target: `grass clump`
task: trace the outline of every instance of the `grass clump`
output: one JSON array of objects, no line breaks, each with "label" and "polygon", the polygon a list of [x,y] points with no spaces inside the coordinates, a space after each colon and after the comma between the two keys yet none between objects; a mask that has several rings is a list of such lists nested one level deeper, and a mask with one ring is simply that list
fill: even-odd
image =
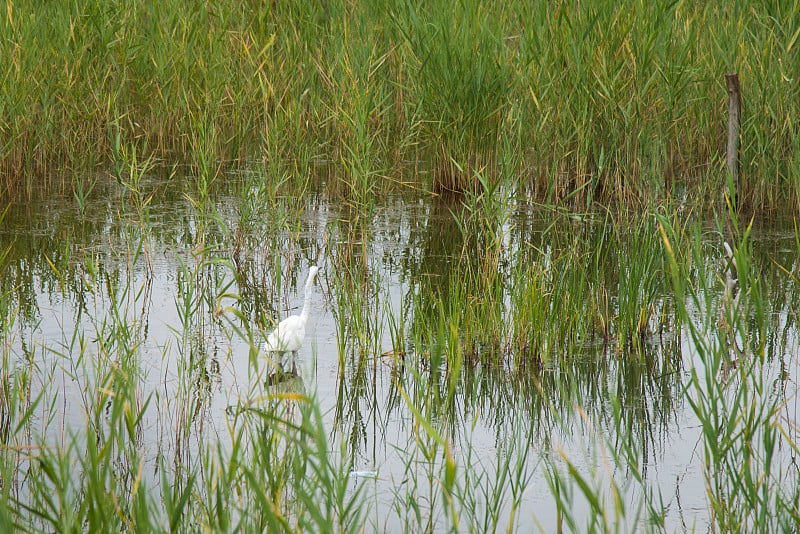
[{"label": "grass clump", "polygon": [[404,60],[411,71],[411,95],[418,108],[417,118],[422,136],[421,143],[433,151],[433,188],[442,191],[461,191],[475,186],[474,174],[484,172],[494,153],[500,128],[506,116],[513,77],[513,71],[502,38],[504,34],[502,11],[494,12],[482,5],[444,1],[420,5],[408,2],[401,3],[391,12],[392,20],[398,27],[408,50]]}]

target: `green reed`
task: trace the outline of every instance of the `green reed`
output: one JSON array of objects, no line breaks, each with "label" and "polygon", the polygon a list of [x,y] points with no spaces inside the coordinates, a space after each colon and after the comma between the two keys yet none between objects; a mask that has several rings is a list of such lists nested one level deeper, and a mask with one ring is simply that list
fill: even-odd
[{"label": "green reed", "polygon": [[[662,236],[667,250],[678,311],[687,325],[701,365],[691,368],[691,378],[686,398],[701,423],[706,488],[713,524],[726,531],[770,531],[796,525],[799,517],[794,502],[798,487],[785,483],[797,474],[794,466],[779,466],[775,456],[781,449],[797,450],[797,444],[786,430],[783,412],[786,400],[783,395],[775,395],[769,385],[775,371],[765,346],[766,314],[765,290],[748,239],[749,230],[733,245],[739,284],[736,296],[726,292],[719,301],[707,298],[708,286],[725,282],[707,272],[702,262],[696,262],[698,286],[686,285],[686,264],[677,263],[672,245],[675,241],[675,231],[662,219]],[[695,229],[689,243],[691,255],[696,258],[704,254]],[[692,320],[685,308],[685,302],[693,302],[702,315]],[[778,374],[776,385],[785,378]]]},{"label": "green reed", "polygon": [[[89,299],[102,299],[103,292],[108,291],[107,310],[87,308],[88,323],[93,327],[91,349],[84,332],[79,327],[63,342],[63,349],[51,349],[56,360],[51,373],[60,368],[60,374],[79,384],[82,395],[77,407],[85,426],[70,428],[66,435],[53,439],[57,393],[49,393],[45,383],[37,385],[42,399],[51,398],[52,402],[40,406],[41,434],[28,452],[27,489],[8,499],[14,503],[17,528],[37,528],[49,530],[128,528],[140,523],[145,528],[158,518],[147,483],[141,479],[144,458],[141,453],[142,435],[142,418],[153,398],[141,391],[142,371],[138,357],[144,329],[138,310],[149,297],[146,281],[138,288],[129,274],[119,285],[103,274],[89,259],[84,279]],[[22,418],[8,443],[13,443],[29,432],[29,422]],[[141,245],[131,241],[129,252],[134,263],[140,259]]]},{"label": "green reed", "polygon": [[[213,223],[178,270],[173,335],[161,357],[175,359],[176,384],[169,394],[145,391],[142,364],[149,276],[134,282],[133,272],[145,262],[143,237],[125,232],[127,272],[111,274],[90,254],[85,261],[84,293],[99,300],[108,292],[108,307],[87,305],[91,329],[70,334],[54,356],[82,383],[85,422],[56,446],[43,440],[31,414],[49,420],[59,407],[57,395],[23,396],[32,379],[53,372],[20,362],[0,392],[8,410],[1,421],[9,443],[36,445],[35,453],[5,447],[1,467],[15,482],[4,490],[0,518],[21,529],[178,530],[299,530],[384,528],[388,521],[409,529],[524,530],[530,525],[524,502],[536,469],[545,469],[561,526],[574,530],[664,529],[664,498],[648,484],[648,456],[653,445],[650,428],[662,428],[685,399],[700,421],[711,525],[742,531],[763,524],[776,529],[796,525],[790,467],[773,463],[778,447],[797,448],[782,433],[782,398],[773,394],[758,366],[770,362],[764,341],[770,315],[764,301],[773,281],[762,281],[746,228],[734,246],[742,292],[725,326],[719,324],[720,301],[718,262],[708,263],[700,227],[680,226],[678,216],[638,219],[623,227],[616,218],[548,211],[548,226],[522,235],[503,185],[465,194],[466,212],[451,206],[419,242],[449,247],[450,275],[417,277],[407,283],[401,307],[389,306],[369,224],[346,219],[327,257],[333,268],[326,278],[339,330],[339,385],[332,428],[327,427],[317,398],[297,382],[268,386],[252,320],[256,313],[241,302],[268,294],[275,301],[296,285],[290,254],[314,256],[320,244],[301,241],[297,227],[279,225],[290,237],[267,245],[277,259],[264,271],[242,269],[227,259],[234,233],[215,236]],[[400,417],[407,442],[395,442],[404,482],[395,479],[384,502],[367,500],[367,487],[352,474],[365,422],[381,425]],[[214,389],[207,338],[223,328],[230,344],[244,343],[250,362],[246,386],[225,412],[225,424],[214,433],[204,430]],[[655,349],[656,318],[648,318],[649,335],[640,331],[641,309],[665,309],[659,298],[673,290],[675,322],[689,331],[703,366],[682,371],[672,351]],[[592,345],[598,288],[606,288],[612,303],[623,301],[599,345]],[[578,433],[593,437],[590,470],[557,449],[559,437]],[[145,421],[156,413],[170,438],[156,461],[147,457]],[[497,434],[498,454],[489,458],[471,444],[471,431],[485,423]],[[47,264],[61,288],[74,276],[67,254]],[[380,403],[376,367],[392,365],[389,400]],[[738,342],[740,364],[724,382],[725,351]],[[239,214],[245,227],[258,224],[246,206]],[[192,203],[195,216],[224,219]],[[246,187],[239,194],[270,196]],[[669,289],[655,279],[669,275]],[[450,228],[446,246],[439,231]]]},{"label": "green reed", "polygon": [[[301,7],[279,1],[269,11],[225,0],[213,6],[190,6],[173,1],[151,5],[83,0],[67,4],[17,3],[0,18],[7,38],[2,44],[4,90],[0,102],[4,115],[0,163],[9,177],[2,191],[28,195],[41,185],[57,188],[57,169],[89,170],[115,161],[117,146],[136,146],[141,157],[193,164],[203,191],[226,168],[252,159],[315,173],[309,163],[324,160],[333,168],[329,187],[365,206],[388,189],[422,186],[444,191],[477,188],[477,173],[497,174],[504,131],[518,131],[526,189],[539,200],[616,201],[635,206],[678,195],[688,185],[690,197],[701,199],[720,189],[727,101],[721,73],[737,70],[743,86],[742,171],[741,195],[745,206],[763,211],[797,206],[793,117],[797,115],[798,12],[789,1],[767,6],[753,1],[725,7],[685,2],[609,2],[576,5],[512,4],[487,7],[442,0],[421,7],[398,1],[385,6],[370,1]],[[408,163],[433,175],[396,178]]]},{"label": "green reed", "polygon": [[652,325],[653,317],[657,316],[657,308],[663,289],[660,283],[663,277],[663,263],[659,237],[656,233],[653,220],[645,219],[629,226],[625,236],[618,235],[617,244],[619,255],[619,287],[618,291],[619,327],[619,342],[637,344],[641,338],[652,333],[656,325]]},{"label": "green reed", "polygon": [[460,191],[473,185],[472,174],[484,168],[497,141],[500,125],[505,117],[509,90],[513,79],[512,68],[506,56],[509,52],[500,38],[504,35],[502,14],[493,13],[487,14],[482,6],[463,4],[454,10],[455,3],[436,2],[424,7],[400,2],[388,10],[404,41],[404,60],[410,70],[410,93],[422,112],[418,117],[422,140],[435,154],[434,188],[446,191]]}]

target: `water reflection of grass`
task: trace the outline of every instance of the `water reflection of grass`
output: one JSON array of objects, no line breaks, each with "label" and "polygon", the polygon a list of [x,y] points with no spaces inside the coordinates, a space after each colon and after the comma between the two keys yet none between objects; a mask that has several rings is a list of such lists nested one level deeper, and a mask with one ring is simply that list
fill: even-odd
[{"label": "water reflection of grass", "polygon": [[[189,529],[198,524],[213,530],[313,530],[501,528],[508,524],[527,530],[531,482],[543,471],[560,521],[565,527],[611,529],[620,524],[663,527],[668,498],[653,485],[659,458],[674,429],[683,427],[687,405],[698,422],[709,515],[701,520],[720,528],[797,525],[795,469],[782,452],[797,450],[786,391],[797,336],[793,309],[799,295],[792,280],[798,247],[777,251],[761,248],[746,231],[734,245],[742,296],[723,325],[718,310],[733,305],[721,296],[720,246],[707,238],[706,229],[670,215],[542,212],[545,223],[532,224],[513,192],[487,179],[457,202],[433,202],[408,214],[388,231],[375,222],[376,208],[353,202],[319,220],[298,210],[298,202],[254,187],[252,177],[243,176],[233,204],[189,203],[174,224],[158,224],[159,210],[150,203],[145,219],[136,205],[121,221],[100,226],[112,247],[91,249],[91,232],[35,235],[3,243],[3,355],[0,430],[5,440],[0,521],[24,529]],[[276,387],[266,379],[258,332],[290,308],[298,278],[311,258],[322,258],[323,298],[333,317],[331,356],[337,378],[331,400],[315,395],[313,373]],[[181,245],[180,262],[170,263],[176,318],[155,352],[147,345],[155,322],[150,311],[160,256],[142,251],[161,249],[163,242]],[[76,315],[63,322],[63,339],[54,346],[25,346],[36,326],[44,298],[73,302]],[[580,436],[590,441],[598,464],[585,466],[560,445]],[[60,376],[77,384],[82,412],[77,417],[60,396],[72,390],[49,387]],[[352,472],[391,455],[394,461],[376,466],[375,496]],[[248,355],[234,392],[221,375],[236,362],[239,348]],[[91,203],[72,214],[80,228],[96,220]],[[739,341],[738,368],[726,366],[732,339]],[[28,217],[16,212],[8,224],[28,225]],[[259,204],[275,217],[257,215]],[[73,228],[62,212],[59,226]],[[221,396],[228,409],[216,411]]]}]

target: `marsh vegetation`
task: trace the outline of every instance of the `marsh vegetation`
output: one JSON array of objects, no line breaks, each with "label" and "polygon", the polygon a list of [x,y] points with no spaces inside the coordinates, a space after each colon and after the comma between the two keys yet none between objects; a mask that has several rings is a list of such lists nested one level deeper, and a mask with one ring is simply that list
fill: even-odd
[{"label": "marsh vegetation", "polygon": [[[3,15],[0,167],[4,208],[0,222],[0,530],[7,531],[644,531],[792,531],[800,527],[797,427],[800,234],[793,219],[800,206],[798,136],[800,12],[794,4],[745,2],[723,7],[685,2],[562,3],[558,5],[337,2],[96,3],[9,3]],[[742,175],[736,211],[722,201],[726,97],[722,73],[735,69],[743,79]],[[303,286],[312,264],[320,267],[296,372],[275,373],[276,360],[260,348],[277,323],[304,306]]]},{"label": "marsh vegetation", "polygon": [[743,95],[743,204],[759,211],[798,210],[798,32],[800,16],[793,2],[740,2],[731,7],[672,1],[535,4],[514,1],[490,6],[438,1],[419,6],[411,2],[235,2],[223,0],[204,6],[175,1],[153,3],[83,1],[62,3],[15,2],[0,17],[6,37],[0,43],[3,82],[0,166],[4,169],[4,192],[25,193],[42,184],[61,190],[85,184],[74,177],[106,170],[134,149],[142,160],[186,163],[210,177],[253,160],[267,161],[272,179],[304,184],[320,162],[332,163],[325,189],[353,202],[369,204],[378,195],[411,187],[443,191],[472,187],[477,170],[495,178],[509,150],[516,154],[515,178],[530,198],[553,203],[569,197],[585,208],[595,200],[641,206],[668,198],[716,199],[724,165],[725,71],[740,73]]}]

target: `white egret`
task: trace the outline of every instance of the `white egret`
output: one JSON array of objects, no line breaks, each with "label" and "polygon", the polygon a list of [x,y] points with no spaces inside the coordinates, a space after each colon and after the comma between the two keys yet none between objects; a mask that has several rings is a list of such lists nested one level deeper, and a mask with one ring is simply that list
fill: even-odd
[{"label": "white egret", "polygon": [[278,354],[279,359],[284,353],[292,353],[293,357],[292,362],[293,371],[295,367],[294,360],[304,341],[306,324],[308,320],[310,312],[310,303],[314,280],[319,270],[317,266],[311,266],[309,270],[308,278],[305,284],[304,295],[304,304],[300,314],[290,316],[282,320],[278,325],[268,336],[263,345],[264,351]]}]

